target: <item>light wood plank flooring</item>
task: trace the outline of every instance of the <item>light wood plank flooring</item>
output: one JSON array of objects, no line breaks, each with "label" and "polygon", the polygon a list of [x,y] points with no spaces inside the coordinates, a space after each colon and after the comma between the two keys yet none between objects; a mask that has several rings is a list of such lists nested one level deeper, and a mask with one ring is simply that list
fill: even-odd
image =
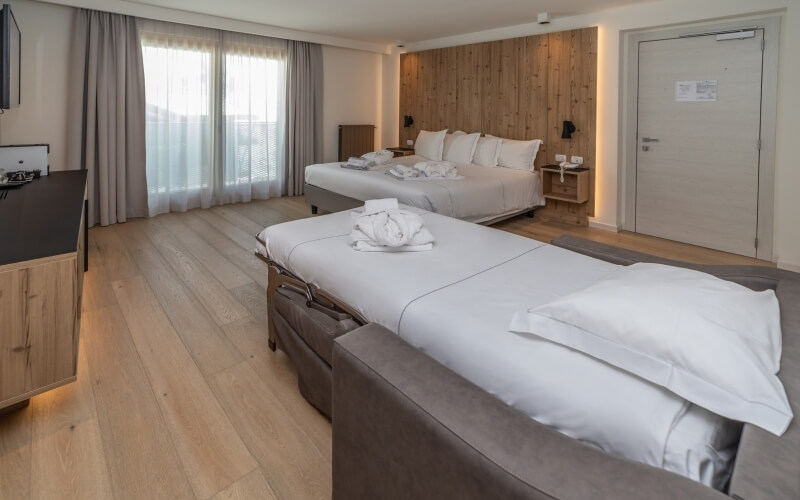
[{"label": "light wood plank flooring", "polygon": [[[266,339],[266,266],[253,256],[254,234],[265,226],[311,215],[301,196],[191,211],[90,230],[90,269],[85,278],[78,382],[33,398],[28,408],[0,417],[0,499],[55,498],[197,498],[329,498],[331,493],[331,428],[329,422],[307,404],[297,392],[295,371],[284,354],[267,352]],[[498,228],[543,241],[568,233],[659,255],[701,263],[750,264],[763,262],[645,236],[575,227],[523,217],[499,223]]]}]

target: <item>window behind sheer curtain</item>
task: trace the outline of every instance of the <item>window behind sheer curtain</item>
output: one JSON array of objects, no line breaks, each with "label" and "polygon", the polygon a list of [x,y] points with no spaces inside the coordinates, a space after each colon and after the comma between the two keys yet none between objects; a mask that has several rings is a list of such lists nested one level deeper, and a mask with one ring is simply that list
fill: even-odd
[{"label": "window behind sheer curtain", "polygon": [[285,41],[165,23],[147,22],[141,32],[147,108],[146,134],[148,201],[150,215],[233,202],[248,201],[280,194],[283,180],[283,157]]},{"label": "window behind sheer curtain", "polygon": [[226,35],[224,41],[224,90],[223,107],[224,121],[223,202],[248,201],[248,190],[253,191],[253,197],[262,198],[280,194],[282,184],[280,180],[283,175],[283,153],[284,81],[285,51],[280,52],[273,48],[255,45],[237,40],[237,35]]}]

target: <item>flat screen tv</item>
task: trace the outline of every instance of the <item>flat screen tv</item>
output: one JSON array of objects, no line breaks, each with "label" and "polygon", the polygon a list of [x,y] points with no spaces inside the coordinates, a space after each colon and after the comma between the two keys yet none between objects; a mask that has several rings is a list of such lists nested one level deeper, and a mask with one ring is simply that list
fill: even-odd
[{"label": "flat screen tv", "polygon": [[7,109],[19,106],[21,101],[21,77],[20,72],[21,50],[21,32],[9,5],[5,4],[0,12],[0,109]]}]

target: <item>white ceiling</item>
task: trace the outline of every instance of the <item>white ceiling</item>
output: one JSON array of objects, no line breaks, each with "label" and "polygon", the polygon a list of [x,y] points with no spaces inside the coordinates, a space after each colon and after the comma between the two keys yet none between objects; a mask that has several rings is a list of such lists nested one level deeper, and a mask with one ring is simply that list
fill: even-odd
[{"label": "white ceiling", "polygon": [[548,12],[554,17],[565,17],[639,3],[644,3],[650,0],[343,0],[126,0],[132,2],[182,10],[356,40],[380,43],[391,43],[399,39],[409,43],[490,29],[535,22],[539,12]]}]

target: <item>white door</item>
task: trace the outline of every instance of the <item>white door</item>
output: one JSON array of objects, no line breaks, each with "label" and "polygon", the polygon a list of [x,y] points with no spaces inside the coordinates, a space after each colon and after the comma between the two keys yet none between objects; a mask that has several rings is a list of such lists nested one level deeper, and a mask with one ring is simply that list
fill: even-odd
[{"label": "white door", "polygon": [[636,178],[635,231],[642,233],[752,257],[756,257],[758,210],[763,30],[758,29],[748,38],[718,40],[716,35],[711,35],[640,42],[639,47],[638,124]]}]

